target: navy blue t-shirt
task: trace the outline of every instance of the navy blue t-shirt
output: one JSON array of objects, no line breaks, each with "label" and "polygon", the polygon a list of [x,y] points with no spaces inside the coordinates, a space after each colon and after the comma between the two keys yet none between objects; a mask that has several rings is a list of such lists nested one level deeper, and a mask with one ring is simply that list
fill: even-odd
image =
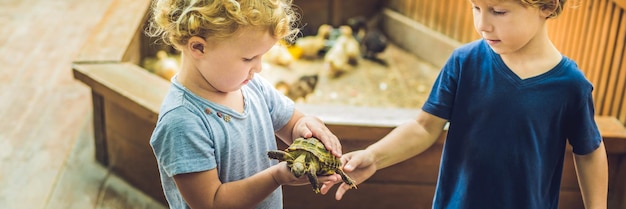
[{"label": "navy blue t-shirt", "polygon": [[463,46],[454,51],[437,78],[430,96],[422,108],[426,112],[448,120],[450,124],[442,155],[438,181],[432,208],[455,208],[482,209],[491,208],[522,209],[535,208],[548,209],[557,209],[565,150],[568,140],[576,154],[587,154],[595,150],[602,140],[594,120],[594,110],[592,96],[592,85],[578,68],[575,62],[565,57],[552,69],[538,76],[522,79],[507,67],[499,56],[482,39]]}]

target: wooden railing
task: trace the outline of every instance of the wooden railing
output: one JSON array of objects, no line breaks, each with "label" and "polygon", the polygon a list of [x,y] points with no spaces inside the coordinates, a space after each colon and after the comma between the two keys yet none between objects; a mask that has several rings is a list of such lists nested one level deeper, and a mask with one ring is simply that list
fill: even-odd
[{"label": "wooden railing", "polygon": [[[555,19],[548,21],[548,31],[557,48],[565,55],[576,61],[587,77],[595,85],[594,98],[596,109],[596,114],[616,117],[626,126],[626,63],[622,60],[626,60],[626,15],[625,11],[626,5],[626,0],[569,0],[563,13]],[[466,43],[479,38],[473,27],[471,4],[468,0],[390,0],[388,6],[392,10],[396,11],[413,20],[422,24],[431,29],[462,43]]]}]

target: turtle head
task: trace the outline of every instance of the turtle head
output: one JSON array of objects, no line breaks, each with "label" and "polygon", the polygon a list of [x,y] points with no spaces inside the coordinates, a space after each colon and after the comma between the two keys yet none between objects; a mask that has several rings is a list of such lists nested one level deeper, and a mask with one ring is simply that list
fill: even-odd
[{"label": "turtle head", "polygon": [[305,174],[306,168],[304,162],[294,162],[291,167],[291,171],[294,176],[298,178]]},{"label": "turtle head", "polygon": [[291,166],[291,171],[294,176],[298,178],[305,174],[306,170],[307,172],[306,159],[306,155],[303,154],[295,158]]}]

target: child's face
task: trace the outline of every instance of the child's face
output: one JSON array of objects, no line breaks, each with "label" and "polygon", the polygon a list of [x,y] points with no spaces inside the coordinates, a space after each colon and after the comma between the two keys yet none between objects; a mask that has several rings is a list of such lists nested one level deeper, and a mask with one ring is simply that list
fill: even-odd
[{"label": "child's face", "polygon": [[253,28],[244,28],[232,37],[225,40],[217,41],[208,41],[209,46],[205,47],[205,54],[200,63],[199,69],[205,78],[217,91],[224,92],[230,92],[238,90],[252,79],[255,73],[261,72],[262,68],[262,55],[268,51],[277,41],[267,30],[261,30]]},{"label": "child's face", "polygon": [[519,1],[511,0],[469,0],[472,4],[473,10],[474,25],[476,30],[489,44],[494,51],[499,54],[504,54],[517,52],[532,44],[537,36],[544,31],[544,24],[547,16],[546,12],[530,6],[526,7],[520,4]]}]

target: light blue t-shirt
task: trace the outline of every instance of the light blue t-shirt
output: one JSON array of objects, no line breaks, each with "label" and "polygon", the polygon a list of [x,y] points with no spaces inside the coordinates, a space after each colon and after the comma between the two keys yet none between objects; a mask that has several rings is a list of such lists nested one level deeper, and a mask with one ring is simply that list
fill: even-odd
[{"label": "light blue t-shirt", "polygon": [[[162,104],[157,123],[150,141],[159,166],[162,185],[170,208],[189,208],[182,197],[175,184],[173,176],[179,174],[204,171],[217,168],[220,180],[224,183],[240,180],[251,176],[277,163],[267,157],[267,151],[277,149],[275,132],[284,126],[290,119],[294,111],[294,103],[275,89],[264,79],[260,75],[256,75],[250,83],[241,88],[244,98],[244,112],[240,113],[229,108],[206,100],[194,94],[176,81],[176,77],[172,78],[172,85]],[[255,208],[271,209],[282,208],[282,191],[280,186]]]}]

